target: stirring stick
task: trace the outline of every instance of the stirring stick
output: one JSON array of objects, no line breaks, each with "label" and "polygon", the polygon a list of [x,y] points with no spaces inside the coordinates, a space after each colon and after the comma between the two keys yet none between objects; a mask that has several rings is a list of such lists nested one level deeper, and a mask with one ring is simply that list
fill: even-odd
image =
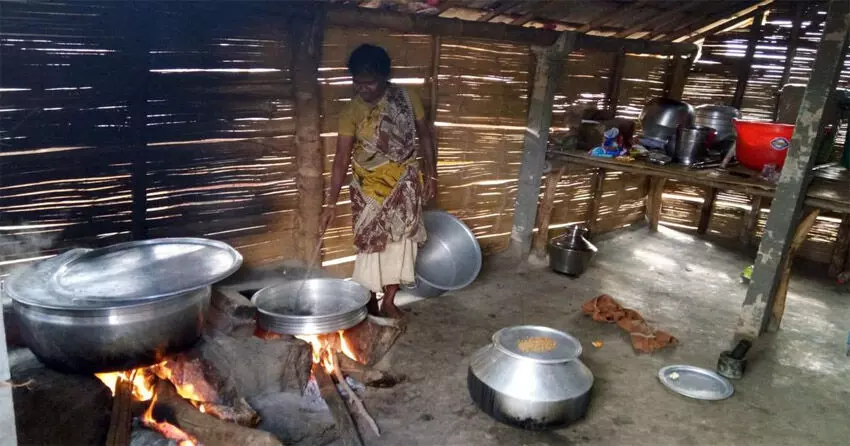
[{"label": "stirring stick", "polygon": [[300,302],[300,296],[304,286],[309,278],[311,274],[317,259],[321,251],[322,244],[322,240],[324,236],[324,230],[319,236],[319,240],[311,257],[304,277],[301,282],[297,291],[295,299],[296,303]]}]

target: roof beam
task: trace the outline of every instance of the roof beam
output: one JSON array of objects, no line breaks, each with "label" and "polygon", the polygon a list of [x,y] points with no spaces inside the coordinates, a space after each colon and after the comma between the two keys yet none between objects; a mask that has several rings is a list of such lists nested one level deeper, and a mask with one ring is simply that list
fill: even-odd
[{"label": "roof beam", "polygon": [[774,0],[763,0],[763,1],[731,15],[725,19],[721,19],[700,28],[693,32],[688,33],[687,31],[679,33],[674,35],[671,40],[679,42],[686,41],[693,41],[706,34],[723,26],[728,27],[734,24],[740,23],[753,17],[763,12]]},{"label": "roof beam", "polygon": [[521,2],[513,1],[505,1],[501,5],[482,16],[475,21],[484,22],[488,22],[493,19],[508,12],[513,9],[521,5]]},{"label": "roof beam", "polygon": [[640,23],[616,34],[612,37],[622,38],[626,38],[636,33],[644,31],[651,31],[653,30],[662,23],[672,23],[674,17],[678,20],[679,15],[692,7],[694,3],[690,2],[683,2],[682,4],[675,8],[666,11],[642,23]]},{"label": "roof beam", "polygon": [[522,16],[516,19],[511,22],[512,25],[522,26],[538,17],[542,17],[550,11],[554,7],[560,6],[559,2],[555,1],[545,1],[542,6],[538,8],[534,7],[528,12]]},{"label": "roof beam", "polygon": [[578,28],[576,31],[584,33],[590,31],[611,21],[613,17],[628,8],[625,4],[620,4],[615,7],[610,9],[607,8],[601,11],[590,19],[588,23]]},{"label": "roof beam", "polygon": [[713,4],[714,8],[708,7],[700,14],[695,14],[689,19],[683,21],[673,28],[666,30],[660,30],[651,37],[644,37],[652,40],[659,40],[663,37],[667,40],[672,40],[671,36],[675,35],[679,32],[685,30],[690,31],[695,30],[726,17],[736,10],[746,8],[751,6],[750,1],[740,1],[731,5],[721,2],[717,2]]},{"label": "roof beam", "polygon": [[429,15],[403,13],[391,11],[329,5],[327,9],[327,24],[357,28],[380,29],[388,29],[402,32],[493,40],[528,45],[548,46],[553,45],[561,34],[576,34],[576,48],[613,52],[622,49],[629,52],[659,54],[688,54],[696,52],[697,47],[689,43],[653,42],[637,39],[620,39],[582,34],[571,31],[562,32],[496,23],[489,23],[451,19]]}]

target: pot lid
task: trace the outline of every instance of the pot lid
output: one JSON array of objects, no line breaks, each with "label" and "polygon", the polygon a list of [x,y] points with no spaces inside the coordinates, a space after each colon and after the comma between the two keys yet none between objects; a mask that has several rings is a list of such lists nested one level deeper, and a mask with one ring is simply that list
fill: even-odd
[{"label": "pot lid", "polygon": [[494,334],[492,340],[494,345],[504,352],[512,356],[544,363],[556,363],[568,361],[578,358],[582,351],[581,343],[574,337],[564,332],[547,327],[528,325],[503,328]]},{"label": "pot lid", "polygon": [[117,244],[96,250],[75,249],[15,272],[7,280],[6,289],[10,297],[22,303],[49,308],[72,309],[99,309],[131,306],[209,286],[227,277],[238,269],[242,261],[242,256],[226,243],[198,238],[165,238]]},{"label": "pot lid", "polygon": [[233,273],[241,266],[242,258],[238,252],[223,242],[199,238],[165,238],[122,243],[84,253],[62,264],[53,275],[49,283],[50,291],[58,295],[72,299],[104,302],[149,300],[186,292],[216,283]]},{"label": "pot lid", "polygon": [[734,393],[734,388],[728,380],[711,370],[688,365],[670,365],[659,369],[658,378],[664,386],[677,393],[692,398],[709,401],[726,399]]}]

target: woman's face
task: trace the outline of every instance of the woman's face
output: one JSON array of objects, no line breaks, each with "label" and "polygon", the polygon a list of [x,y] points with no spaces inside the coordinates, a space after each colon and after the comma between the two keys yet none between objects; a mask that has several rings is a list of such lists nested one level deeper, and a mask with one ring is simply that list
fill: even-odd
[{"label": "woman's face", "polygon": [[353,77],[353,82],[355,94],[359,95],[364,101],[371,103],[377,102],[383,95],[387,87],[388,79],[382,76],[371,74],[359,74],[354,76]]}]

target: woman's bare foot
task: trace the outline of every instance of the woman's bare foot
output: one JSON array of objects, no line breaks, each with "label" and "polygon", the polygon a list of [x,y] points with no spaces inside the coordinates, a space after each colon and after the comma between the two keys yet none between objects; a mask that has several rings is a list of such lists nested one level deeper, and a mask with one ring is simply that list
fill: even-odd
[{"label": "woman's bare foot", "polygon": [[399,288],[399,285],[389,285],[384,288],[384,295],[381,304],[381,312],[383,316],[395,319],[403,319],[405,315],[402,310],[397,307],[394,303],[394,299]]},{"label": "woman's bare foot", "polygon": [[383,316],[388,318],[397,319],[401,320],[405,318],[405,313],[393,303],[388,303],[384,302],[381,307]]},{"label": "woman's bare foot", "polygon": [[367,310],[369,314],[376,316],[380,316],[381,314],[377,297],[375,293],[371,293],[371,297],[367,305]]}]

